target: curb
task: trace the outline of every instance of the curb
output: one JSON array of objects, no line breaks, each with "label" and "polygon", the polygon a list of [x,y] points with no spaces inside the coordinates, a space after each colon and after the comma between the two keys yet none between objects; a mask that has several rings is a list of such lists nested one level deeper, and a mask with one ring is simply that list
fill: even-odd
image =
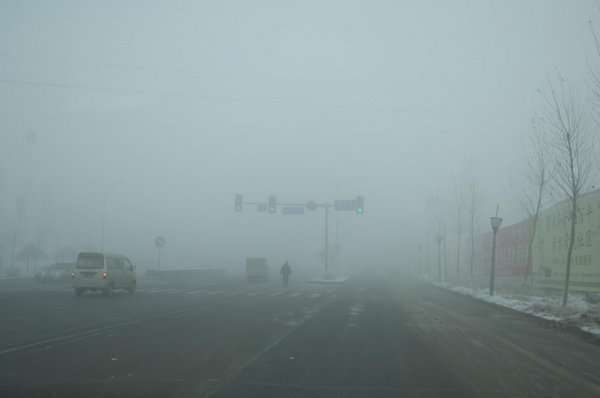
[{"label": "curb", "polygon": [[600,346],[600,335],[595,334],[581,329],[581,327],[568,324],[564,324],[560,321],[552,320],[543,318],[530,313],[524,312],[508,307],[495,303],[480,299],[474,296],[452,290],[439,286],[433,284],[429,284],[430,286],[471,299],[490,306],[512,311],[529,317],[537,321],[537,323],[551,326],[551,329],[555,329],[561,332],[565,332],[585,339],[588,342]]}]

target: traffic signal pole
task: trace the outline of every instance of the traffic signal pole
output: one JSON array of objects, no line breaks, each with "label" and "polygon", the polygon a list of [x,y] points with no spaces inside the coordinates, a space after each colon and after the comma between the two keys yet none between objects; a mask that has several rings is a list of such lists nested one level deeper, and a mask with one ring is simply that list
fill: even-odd
[{"label": "traffic signal pole", "polygon": [[[266,211],[268,206],[268,213],[276,213],[276,206],[304,207],[310,211],[316,210],[316,208],[321,207],[325,209],[325,228],[324,251],[324,264],[325,272],[327,273],[329,269],[329,209],[335,206],[327,202],[319,205],[314,201],[310,201],[306,203],[277,203],[275,195],[270,195],[268,203],[262,202],[243,202],[243,196],[240,194],[236,194],[235,201],[235,211],[240,213],[242,209],[242,205],[255,205],[259,206],[259,212],[261,207]],[[351,210],[356,211],[357,214],[362,214],[364,205],[364,196],[358,196],[357,199],[352,208],[344,208],[341,210]],[[338,210],[338,205],[336,202],[336,210]],[[339,248],[339,243],[335,246]]]}]

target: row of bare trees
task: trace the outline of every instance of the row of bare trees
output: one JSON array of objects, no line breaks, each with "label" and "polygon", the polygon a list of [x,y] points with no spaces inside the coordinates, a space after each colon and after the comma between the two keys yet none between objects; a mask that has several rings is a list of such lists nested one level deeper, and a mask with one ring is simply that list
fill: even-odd
[{"label": "row of bare trees", "polygon": [[[570,228],[563,299],[563,305],[567,304],[572,255],[575,239],[576,213],[581,197],[592,188],[597,176],[598,164],[595,148],[596,137],[593,122],[593,106],[600,110],[600,71],[592,71],[591,87],[595,103],[587,99],[574,83],[559,76],[554,81],[548,77],[546,88],[539,90],[542,96],[541,112],[534,114],[528,136],[519,147],[518,163],[510,169],[508,183],[512,204],[518,212],[531,219],[533,227],[528,252],[528,260],[524,283],[531,281],[532,247],[536,234],[541,211],[550,205],[564,202],[569,209]],[[440,192],[431,196],[428,204],[437,232],[441,234],[447,209],[452,209],[456,223],[457,248],[456,257],[456,277],[460,281],[461,253],[463,234],[468,236],[468,268],[472,282],[474,278],[474,266],[476,255],[476,240],[486,199],[481,185],[482,179],[479,162],[472,156],[464,158],[461,176],[454,184],[454,204],[450,205]]]},{"label": "row of bare trees", "polygon": [[[448,279],[448,264],[446,248],[448,244],[455,245],[449,242],[445,227],[449,217],[456,219],[456,229],[452,232],[456,233],[457,240],[456,251],[456,279],[461,280],[461,250],[463,246],[463,233],[467,235],[469,249],[467,255],[470,281],[474,280],[476,253],[476,241],[480,231],[479,227],[481,222],[482,210],[485,204],[485,196],[482,192],[480,168],[479,162],[472,154],[463,159],[460,176],[453,181],[454,190],[452,200],[448,200],[441,190],[431,195],[427,203],[437,240],[439,236],[443,244],[443,250],[443,260],[444,268],[443,274],[439,264],[437,273],[440,281]],[[426,244],[428,274],[430,274],[429,243],[431,237],[428,231],[424,237]]]},{"label": "row of bare trees", "polygon": [[[528,267],[525,278],[525,283],[531,274],[530,268],[532,247],[536,234],[541,210],[548,204],[563,203],[568,208],[569,220],[569,235],[566,260],[565,279],[563,294],[563,306],[567,305],[572,256],[575,239],[576,213],[581,197],[592,187],[597,176],[598,168],[595,159],[595,144],[596,138],[593,126],[592,104],[576,86],[573,82],[558,75],[555,83],[548,77],[546,90],[540,90],[543,98],[542,113],[534,116],[529,136],[520,157],[520,163],[517,170],[511,170],[509,182],[514,204],[531,219],[533,227],[529,248]],[[548,203],[550,197],[556,203]]]}]

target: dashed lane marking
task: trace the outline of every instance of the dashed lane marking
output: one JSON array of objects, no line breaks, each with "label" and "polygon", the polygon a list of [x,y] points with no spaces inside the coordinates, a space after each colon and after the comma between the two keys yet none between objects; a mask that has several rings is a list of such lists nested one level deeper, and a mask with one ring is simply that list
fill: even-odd
[{"label": "dashed lane marking", "polygon": [[290,294],[289,293],[288,297],[296,297],[302,294],[302,292],[298,292]]},{"label": "dashed lane marking", "polygon": [[270,294],[267,296],[271,297],[283,294],[283,292],[275,292],[277,293]]},{"label": "dashed lane marking", "polygon": [[207,290],[199,290],[197,291],[188,292],[185,294],[191,294],[189,295],[198,294],[203,292],[207,292]]},{"label": "dashed lane marking", "polygon": [[226,291],[224,290],[220,290],[222,291],[214,291],[206,294],[209,295],[215,295],[221,293],[225,293]]},{"label": "dashed lane marking", "polygon": [[254,296],[266,293],[263,291],[257,291],[259,292],[256,292],[252,293],[246,295],[248,296]]}]

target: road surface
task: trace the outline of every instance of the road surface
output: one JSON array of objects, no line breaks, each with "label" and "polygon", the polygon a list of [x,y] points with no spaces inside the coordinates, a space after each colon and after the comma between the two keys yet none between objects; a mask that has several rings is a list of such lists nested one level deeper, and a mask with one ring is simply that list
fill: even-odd
[{"label": "road surface", "polygon": [[140,280],[135,294],[117,290],[111,298],[89,292],[78,298],[68,285],[37,285],[33,281],[0,283],[0,396],[111,397],[505,397],[600,397],[600,345],[584,337],[559,331],[547,322],[453,293],[410,278],[381,275],[357,275],[340,285],[317,285],[298,282],[292,274],[291,285],[284,289],[279,280],[264,284],[244,282],[240,276],[211,281],[194,280],[180,281]]}]

